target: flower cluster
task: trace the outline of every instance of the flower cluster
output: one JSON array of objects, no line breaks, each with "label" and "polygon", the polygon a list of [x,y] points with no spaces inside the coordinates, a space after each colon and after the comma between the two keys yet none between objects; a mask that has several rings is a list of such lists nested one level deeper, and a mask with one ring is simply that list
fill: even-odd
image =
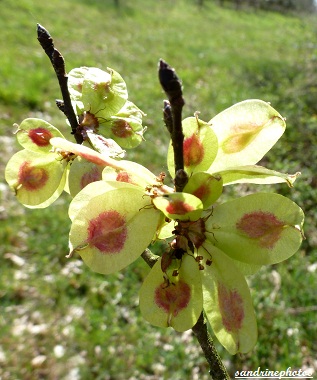
[{"label": "flower cluster", "polygon": [[[189,179],[182,192],[176,192],[174,188],[166,185],[164,172],[157,176],[141,165],[122,159],[122,153],[116,143],[125,148],[135,147],[142,139],[142,112],[127,99],[126,87],[120,75],[112,70],[105,72],[95,68],[81,68],[70,71],[69,89],[74,108],[78,116],[78,128],[84,139],[82,146],[66,140],[56,128],[39,119],[25,119],[18,128],[17,139],[25,149],[12,157],[6,168],[6,178],[20,202],[30,207],[44,207],[53,202],[65,189],[74,197],[68,210],[72,224],[69,236],[70,256],[77,252],[93,271],[106,274],[120,270],[136,260],[153,241],[163,239],[168,242],[166,251],[157,261],[146,278],[140,290],[140,309],[144,318],[154,325],[184,331],[194,326],[203,310],[215,334],[223,346],[232,354],[251,351],[257,340],[257,326],[250,293],[245,276],[255,272],[263,265],[278,263],[293,255],[298,249],[302,240],[303,211],[294,203],[281,195],[270,193],[256,193],[223,203],[219,202],[224,186],[236,183],[270,184],[284,182],[291,187],[299,173],[291,175],[281,173],[256,165],[285,131],[285,121],[269,104],[259,100],[250,100],[239,103],[222,112],[208,122],[201,121],[197,115],[185,119],[182,124],[184,135],[184,167]],[[175,174],[172,143],[169,148],[167,160],[170,173]]]}]

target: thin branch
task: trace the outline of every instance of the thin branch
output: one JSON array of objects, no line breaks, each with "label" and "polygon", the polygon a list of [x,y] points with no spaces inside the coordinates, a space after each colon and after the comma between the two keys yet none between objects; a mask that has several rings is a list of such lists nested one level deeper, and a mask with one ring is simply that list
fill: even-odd
[{"label": "thin branch", "polygon": [[222,362],[220,357],[215,347],[212,339],[207,329],[207,325],[203,314],[202,312],[195,326],[192,329],[201,347],[209,365],[210,369],[210,374],[213,379],[218,380],[230,380],[229,374],[228,374],[226,369]]},{"label": "thin branch", "polygon": [[51,62],[57,77],[61,91],[63,99],[63,105],[62,110],[67,118],[70,124],[72,131],[77,143],[81,144],[83,141],[82,135],[77,131],[78,121],[75,113],[73,109],[67,84],[68,78],[65,68],[65,64],[64,59],[57,49],[55,49],[53,40],[48,31],[44,27],[37,23],[37,30],[38,40],[40,44],[49,58]]},{"label": "thin branch", "polygon": [[[227,372],[215,347],[212,339],[207,329],[207,325],[202,312],[195,326],[194,325],[192,329],[202,349],[208,363],[210,367],[210,374],[213,379],[218,380],[231,380]],[[146,263],[152,268],[159,258],[159,256],[155,255],[148,249],[146,249],[141,256]]]},{"label": "thin branch", "polygon": [[[182,109],[185,103],[183,98],[181,81],[177,76],[174,69],[161,59],[159,63],[159,77],[160,83],[168,98],[168,101],[164,101],[163,115],[165,124],[170,134],[174,151],[175,173],[174,183],[176,191],[182,191],[188,180],[188,176],[184,169],[183,145],[184,137],[182,126]],[[213,341],[207,329],[207,325],[202,312],[196,324],[192,329],[201,347],[210,367],[210,374],[214,380],[231,380],[213,343]]]},{"label": "thin branch", "polygon": [[154,255],[148,248],[146,249],[145,249],[141,256],[146,263],[152,268],[157,261],[158,261],[159,257],[160,256]]},{"label": "thin branch", "polygon": [[[207,329],[207,325],[202,312],[195,326],[194,325],[192,329],[202,349],[208,363],[210,367],[210,374],[213,379],[218,380],[231,380],[227,372],[215,347],[212,339]],[[159,256],[155,255],[148,249],[146,249],[141,256],[146,263],[152,268],[159,258]]]}]

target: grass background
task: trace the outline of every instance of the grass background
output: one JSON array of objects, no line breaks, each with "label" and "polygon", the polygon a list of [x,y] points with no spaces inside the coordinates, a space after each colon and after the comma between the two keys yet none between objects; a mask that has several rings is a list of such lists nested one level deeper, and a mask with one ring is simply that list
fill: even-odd
[{"label": "grass background", "polygon": [[[147,142],[128,154],[128,158],[135,160],[158,172],[166,169],[165,158],[168,139],[162,124],[162,101],[164,97],[157,80],[157,65],[160,57],[175,67],[183,81],[186,103],[184,118],[199,110],[201,119],[208,121],[213,115],[236,102],[249,98],[258,98],[270,102],[287,120],[288,127],[283,137],[261,163],[270,168],[292,173],[300,170],[302,174],[293,190],[283,186],[265,187],[265,191],[278,191],[296,201],[306,212],[305,234],[307,238],[298,253],[284,263],[265,268],[249,279],[259,326],[259,342],[249,355],[230,356],[216,343],[221,355],[232,375],[237,370],[263,368],[282,370],[288,367],[317,370],[316,273],[317,269],[316,200],[317,124],[316,15],[300,15],[266,12],[243,7],[238,11],[229,6],[222,8],[215,2],[206,0],[204,8],[199,8],[194,0],[121,0],[117,9],[112,0],[57,0],[53,2],[30,0],[2,0],[0,31],[0,173],[0,380],[15,379],[117,379],[208,379],[208,369],[199,347],[189,331],[182,334],[148,325],[140,316],[138,305],[138,288],[149,270],[141,259],[118,274],[103,276],[90,272],[78,258],[66,259],[69,224],[67,213],[68,198],[64,195],[47,210],[28,210],[18,204],[7,187],[2,174],[6,163],[12,153],[19,149],[12,134],[14,130],[13,123],[19,123],[26,117],[42,117],[67,133],[63,116],[55,107],[55,99],[60,97],[58,85],[49,61],[36,40],[36,23],[40,23],[51,32],[56,46],[63,54],[68,70],[80,66],[112,67],[122,74],[128,86],[130,99],[146,112]],[[237,186],[227,190],[225,196],[241,195],[260,189],[253,186]]]}]

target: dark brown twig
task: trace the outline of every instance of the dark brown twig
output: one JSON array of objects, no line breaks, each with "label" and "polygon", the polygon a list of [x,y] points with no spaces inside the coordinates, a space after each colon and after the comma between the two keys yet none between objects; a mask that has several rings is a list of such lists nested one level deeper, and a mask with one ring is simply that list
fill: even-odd
[{"label": "dark brown twig", "polygon": [[[176,191],[182,191],[188,180],[188,176],[184,169],[183,145],[184,139],[182,124],[182,109],[185,103],[183,98],[181,81],[177,76],[174,69],[161,59],[159,63],[159,79],[162,87],[168,97],[168,101],[164,101],[163,115],[165,124],[170,134],[174,151],[175,173],[174,183]],[[207,329],[207,325],[202,312],[196,324],[192,329],[202,349],[210,367],[210,374],[214,380],[230,380],[229,376],[213,343],[213,341]]]},{"label": "dark brown twig", "polygon": [[[231,380],[227,372],[215,347],[212,339],[207,329],[207,325],[202,312],[195,326],[194,325],[192,329],[202,349],[208,363],[210,367],[210,374],[212,379],[219,380]],[[155,255],[148,249],[146,249],[141,256],[146,263],[152,268],[157,261],[159,256]]]},{"label": "dark brown twig", "polygon": [[65,68],[65,64],[64,59],[57,49],[55,49],[53,40],[48,31],[44,27],[37,23],[37,32],[38,40],[40,44],[49,58],[51,62],[57,77],[61,91],[63,99],[63,107],[62,109],[70,124],[71,128],[77,143],[81,144],[83,141],[82,135],[77,132],[78,122],[76,115],[73,109],[67,84],[68,78]]},{"label": "dark brown twig", "polygon": [[173,124],[172,109],[169,101],[168,100],[164,100],[163,115],[164,122],[171,136],[172,136],[173,128]]},{"label": "dark brown twig", "polygon": [[230,380],[229,374],[228,374],[226,369],[222,362],[220,357],[215,347],[212,339],[207,329],[207,325],[203,314],[202,312],[195,326],[192,329],[202,349],[210,368],[210,374],[212,379],[219,380]]},{"label": "dark brown twig", "polygon": [[[177,172],[180,170],[184,171],[183,143],[184,137],[182,127],[182,109],[185,104],[182,93],[182,85],[180,80],[177,76],[175,70],[169,66],[166,62],[161,59],[159,62],[159,80],[162,87],[168,98],[168,102],[164,101],[164,120],[171,136],[174,153],[175,171],[176,178],[175,179],[175,190],[181,192],[187,181],[177,182]],[[184,177],[184,173],[182,173],[182,178]]]},{"label": "dark brown twig", "polygon": [[158,261],[159,257],[159,256],[153,254],[149,249],[145,249],[141,256],[146,263],[152,268],[157,261]]}]

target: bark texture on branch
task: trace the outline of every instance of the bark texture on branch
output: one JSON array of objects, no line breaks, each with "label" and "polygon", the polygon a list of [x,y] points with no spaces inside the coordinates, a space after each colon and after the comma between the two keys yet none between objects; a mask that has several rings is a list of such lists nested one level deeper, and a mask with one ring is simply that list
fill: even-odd
[{"label": "bark texture on branch", "polygon": [[[188,179],[184,181],[184,177],[187,175],[184,171],[184,165],[183,148],[184,136],[182,126],[182,110],[185,103],[182,92],[182,84],[174,69],[168,65],[162,58],[159,62],[159,69],[158,71],[160,84],[168,98],[168,101],[164,101],[164,111],[163,113],[166,126],[170,134],[172,142],[174,154],[175,172],[175,185],[176,191],[181,192],[183,188],[186,184]],[[181,175],[181,179],[179,182],[178,180]],[[180,174],[180,170],[183,172]]]},{"label": "bark texture on branch", "polygon": [[[168,99],[164,101],[163,116],[164,121],[171,138],[174,152],[175,172],[174,182],[176,191],[181,192],[185,186],[188,180],[188,176],[184,169],[183,147],[184,137],[182,126],[182,110],[185,103],[182,92],[182,86],[181,81],[178,77],[174,69],[169,66],[166,62],[161,59],[159,63],[159,81]],[[211,377],[215,380],[231,380],[214,345],[213,341],[207,329],[207,325],[204,316],[202,312],[196,324],[192,329],[201,347],[209,365]]]},{"label": "bark texture on branch", "polygon": [[68,89],[68,78],[65,67],[65,62],[63,57],[57,49],[55,49],[53,40],[50,34],[44,27],[37,23],[37,32],[38,40],[41,46],[49,58],[56,74],[59,84],[63,99],[62,103],[59,99],[56,103],[59,109],[64,113],[68,120],[70,124],[72,132],[75,138],[77,143],[81,144],[83,141],[83,137],[78,131],[78,121],[71,102],[70,95]]}]

